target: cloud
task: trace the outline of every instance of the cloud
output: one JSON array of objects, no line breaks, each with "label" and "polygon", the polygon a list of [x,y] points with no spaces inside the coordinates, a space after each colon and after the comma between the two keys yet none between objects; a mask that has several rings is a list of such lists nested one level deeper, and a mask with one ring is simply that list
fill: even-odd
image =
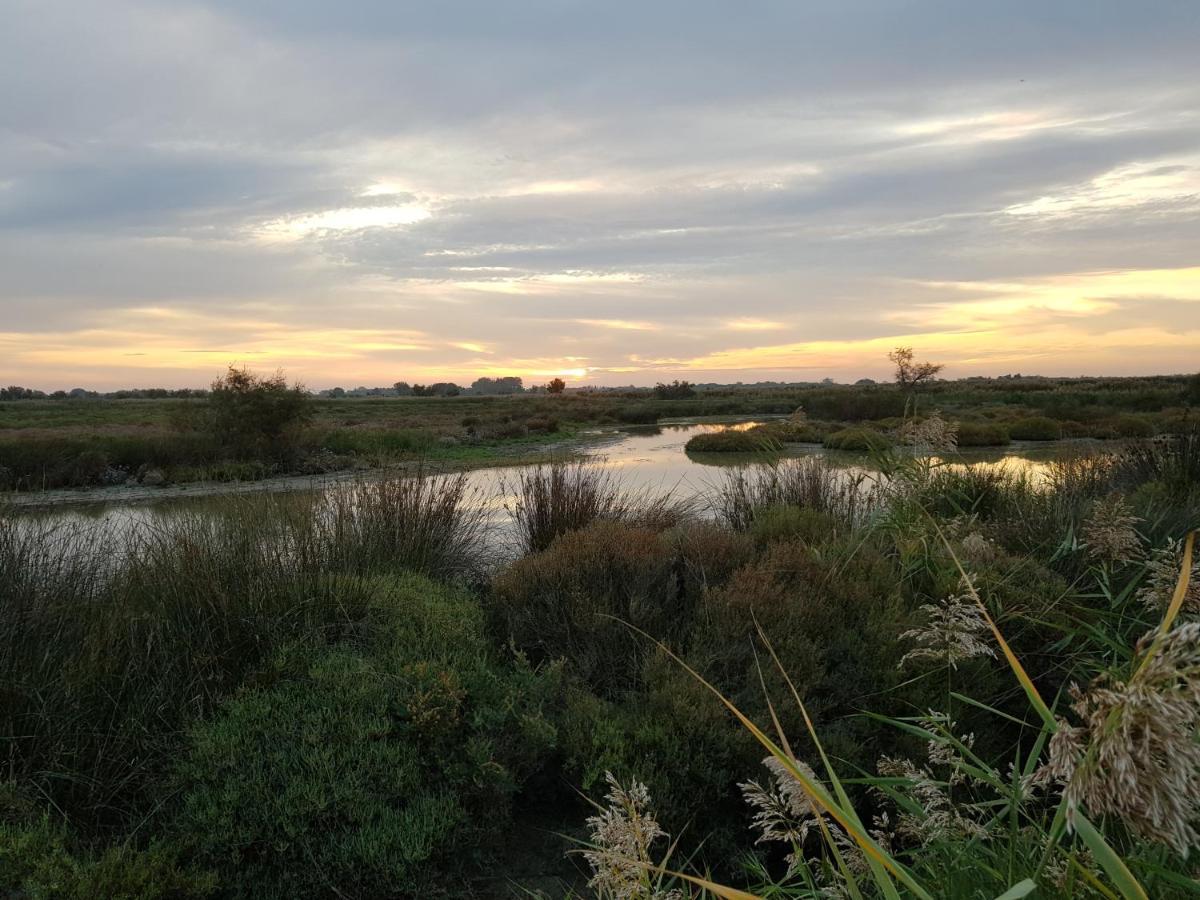
[{"label": "cloud", "polygon": [[206,383],[217,361],[185,348],[229,348],[265,366],[285,365],[313,385],[483,374],[550,374],[619,384],[701,372],[881,374],[881,350],[902,339],[974,371],[1149,371],[1187,365],[1195,247],[1200,241],[1200,25],[1191,2],[964,5],[884,0],[800,4],[770,0],[737,10],[711,3],[586,4],[539,0],[508,7],[468,0],[412,5],[369,0],[341,7],[313,0],[122,0],[83,6],[63,0],[16,0],[0,33],[0,49],[16,77],[0,81],[0,378],[45,386]]}]

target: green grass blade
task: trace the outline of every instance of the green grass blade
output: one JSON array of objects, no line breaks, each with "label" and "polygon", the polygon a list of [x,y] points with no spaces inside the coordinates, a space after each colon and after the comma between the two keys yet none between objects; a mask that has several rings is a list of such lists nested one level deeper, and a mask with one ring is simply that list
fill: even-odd
[{"label": "green grass blade", "polygon": [[996,900],[1018,900],[1028,895],[1037,888],[1036,882],[1032,879],[1025,879],[1007,890],[996,898]]},{"label": "green grass blade", "polygon": [[1076,810],[1074,817],[1074,828],[1100,865],[1126,900],[1148,900],[1148,895],[1117,853],[1111,848],[1102,835],[1080,810]]}]

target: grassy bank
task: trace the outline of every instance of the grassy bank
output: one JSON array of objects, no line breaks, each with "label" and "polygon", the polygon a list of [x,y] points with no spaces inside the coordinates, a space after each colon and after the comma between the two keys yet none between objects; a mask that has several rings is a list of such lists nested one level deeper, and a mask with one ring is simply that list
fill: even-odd
[{"label": "grassy bank", "polygon": [[[577,466],[534,469],[513,485],[522,555],[509,561],[489,557],[484,508],[457,477],[377,478],[322,497],[232,498],[213,513],[140,530],[118,546],[86,526],[58,526],[0,511],[0,718],[5,767],[0,786],[0,892],[49,897],[250,897],[563,896],[570,892],[645,898],[694,889],[647,876],[674,843],[669,866],[771,897],[882,896],[1133,896],[1122,871],[1150,897],[1191,897],[1200,761],[1194,750],[1200,597],[1195,581],[1172,602],[1188,532],[1200,524],[1200,437],[1194,434],[1058,463],[1044,486],[996,471],[966,472],[899,455],[879,479],[856,481],[812,458],[733,472],[709,500],[713,515],[627,492],[610,476]],[[1076,823],[1085,815],[1097,831],[1061,829],[1065,778]],[[1142,638],[1167,621],[1153,666]],[[730,712],[734,707],[771,737],[768,749]],[[606,802],[609,808],[589,824],[581,794]],[[1118,740],[1103,722],[1125,716]],[[1090,752],[1113,762],[1089,770]],[[1047,725],[1032,698],[1053,709]]]}]

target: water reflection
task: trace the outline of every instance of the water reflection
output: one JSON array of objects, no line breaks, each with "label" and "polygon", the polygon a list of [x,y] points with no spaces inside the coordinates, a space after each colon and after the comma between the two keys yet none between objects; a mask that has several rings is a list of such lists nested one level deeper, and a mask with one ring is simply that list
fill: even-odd
[{"label": "water reflection", "polygon": [[[631,426],[607,433],[585,453],[586,464],[609,470],[628,489],[649,494],[673,493],[679,500],[703,499],[713,495],[730,467],[756,465],[788,457],[817,456],[846,471],[848,475],[873,474],[876,470],[867,454],[827,450],[820,445],[797,444],[772,454],[687,454],[683,446],[694,435],[730,427],[749,429],[764,419],[737,422],[671,422],[647,426]],[[94,526],[116,538],[140,526],[159,527],[185,515],[225,515],[231,507],[229,496],[205,495],[152,500],[87,503],[55,508],[29,509],[22,514],[35,521]],[[944,460],[949,466],[978,467],[1024,476],[1036,483],[1044,480],[1051,462],[1067,453],[1096,447],[1095,441],[1046,444],[1013,445],[1002,449],[968,449]],[[468,477],[480,505],[491,513],[494,526],[505,533],[518,467],[473,470]],[[284,489],[296,495],[297,502],[311,502],[313,492],[339,491],[346,484],[345,476],[274,482],[272,490]]]}]

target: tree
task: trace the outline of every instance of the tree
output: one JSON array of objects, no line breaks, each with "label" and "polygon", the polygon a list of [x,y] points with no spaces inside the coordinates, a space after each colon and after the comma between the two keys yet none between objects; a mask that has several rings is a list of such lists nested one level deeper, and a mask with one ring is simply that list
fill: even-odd
[{"label": "tree", "polygon": [[483,376],[471,384],[471,393],[481,395],[507,395],[523,393],[524,389],[522,378],[515,376],[508,376],[493,378]]},{"label": "tree", "polygon": [[655,386],[654,391],[655,396],[660,399],[686,399],[694,396],[696,392],[692,385],[686,381],[676,380],[669,384],[659,383]]},{"label": "tree", "polygon": [[267,453],[281,454],[288,450],[296,433],[312,416],[312,401],[304,387],[298,383],[290,385],[281,370],[270,376],[260,376],[246,369],[230,366],[227,373],[213,381],[209,402],[214,430],[233,450],[243,454]]},{"label": "tree", "polygon": [[944,364],[936,364],[929,362],[915,362],[913,350],[908,347],[900,347],[887,355],[896,366],[894,377],[897,384],[906,395],[905,408],[905,417],[909,415],[911,406],[911,413],[915,416],[917,405],[917,392],[923,387],[934,380],[937,374],[944,368]]},{"label": "tree", "polygon": [[413,391],[412,387],[407,382],[399,381],[393,384],[393,389],[397,396],[407,396],[412,395]]},{"label": "tree", "polygon": [[550,379],[546,386],[546,391],[551,394],[561,394],[564,392],[566,385],[565,381],[558,377]]}]

